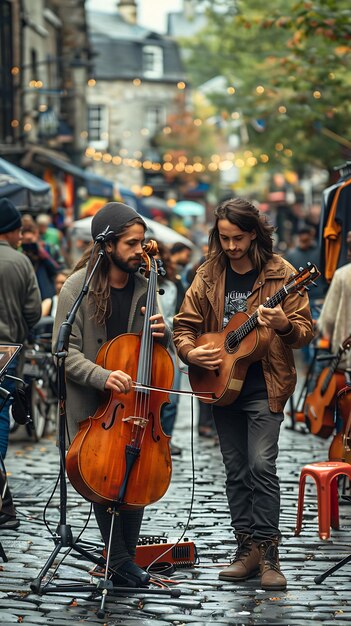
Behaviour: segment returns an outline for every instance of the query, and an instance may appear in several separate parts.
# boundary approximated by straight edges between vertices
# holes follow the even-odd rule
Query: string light
[[[213,173],[219,171],[228,171],[234,167],[241,168],[248,167],[252,168],[258,165],[258,163],[265,164],[269,163],[270,159],[269,154],[263,153],[255,156],[251,150],[246,150],[242,156],[236,156],[234,152],[229,152],[223,155],[217,154],[212,154],[210,160],[206,165],[202,161],[202,157],[198,156],[194,156],[192,162],[186,155],[182,154],[177,157],[169,153],[165,153],[162,162],[154,162],[148,159],[142,161],[135,156],[141,156],[141,151],[134,151],[133,156],[128,156],[128,152],[126,148],[121,149],[119,155],[114,156],[108,153],[103,153],[96,150],[91,146],[86,149],[85,153],[86,157],[97,161],[101,161],[106,164],[112,164],[118,166],[122,165],[136,169],[141,169],[158,172],[162,170],[167,173],[182,174],[192,175],[206,172]],[[288,158],[293,157],[293,151],[286,147],[279,141],[275,146],[276,152],[281,152]],[[13,120],[13,124],[18,124],[17,120]]]

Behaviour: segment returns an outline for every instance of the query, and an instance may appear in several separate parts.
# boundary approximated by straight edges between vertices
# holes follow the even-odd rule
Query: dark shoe
[[[0,513],[0,530],[2,529],[15,530],[20,526],[20,521],[14,516],[8,515],[5,513]]]
[[[258,546],[260,551],[261,559],[260,565],[261,579],[261,585],[262,589],[270,591],[271,590],[285,590],[287,586],[287,581],[280,569],[278,548],[279,538],[272,538],[260,542]]]
[[[171,456],[180,456],[182,453],[182,449],[177,446],[173,445],[175,444],[170,444],[170,448]]]
[[[149,581],[150,577],[149,573],[142,569],[136,564],[132,561],[127,561],[117,568],[111,576],[114,585],[119,586],[141,587],[148,586]]]
[[[219,572],[219,579],[231,582],[243,581],[255,576],[258,574],[260,567],[260,551],[250,535],[242,533],[236,533],[236,538],[238,543],[238,547],[234,559],[228,567]]]

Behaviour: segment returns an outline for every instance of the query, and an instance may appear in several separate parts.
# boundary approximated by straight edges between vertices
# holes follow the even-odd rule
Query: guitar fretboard
[[[332,361],[327,375],[325,379],[321,388],[321,395],[323,396],[326,392],[329,386],[331,380],[335,372],[340,361],[342,355],[344,351],[342,347],[340,347],[336,355]]]
[[[246,336],[256,327],[258,323],[257,319],[258,315],[257,311],[249,317],[245,322],[234,331],[230,332],[226,337],[225,346],[228,351],[233,350],[240,342]],[[274,308],[284,300],[288,293],[285,287],[283,287],[265,302],[263,306],[267,308]]]

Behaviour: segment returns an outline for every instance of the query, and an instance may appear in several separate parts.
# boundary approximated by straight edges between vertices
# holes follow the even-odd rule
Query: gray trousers
[[[278,453],[278,438],[284,413],[272,413],[269,408],[267,399],[255,400],[245,398],[225,407],[213,406],[213,411],[226,473],[226,492],[231,515],[231,523],[235,531],[250,534],[255,541],[280,536],[279,526],[280,496],[279,480],[276,471],[276,461]]]

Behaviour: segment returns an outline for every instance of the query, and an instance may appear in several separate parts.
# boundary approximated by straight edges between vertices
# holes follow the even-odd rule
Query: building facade
[[[157,162],[159,155],[153,146],[153,137],[164,128],[168,115],[178,109],[180,92],[186,88],[184,71],[180,57],[178,44],[171,38],[151,31],[138,25],[136,5],[135,1],[123,0],[118,3],[118,10],[111,14],[88,11],[88,24],[94,56],[95,78],[96,82],[87,91],[89,153],[94,160],[94,167],[97,172],[109,178],[118,179],[120,183],[129,187],[142,185],[145,180],[144,162]]]

